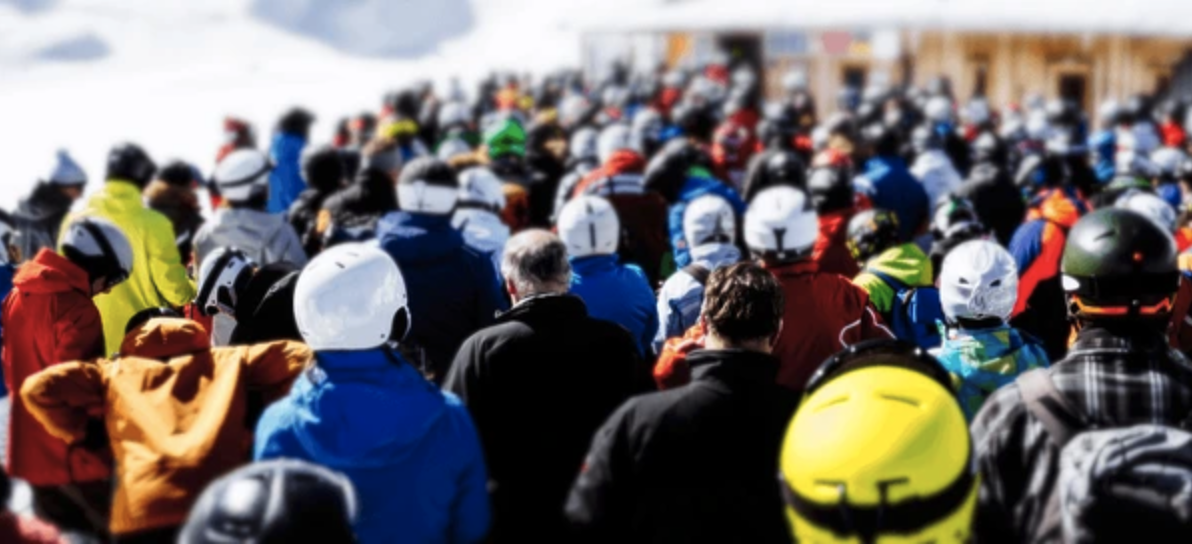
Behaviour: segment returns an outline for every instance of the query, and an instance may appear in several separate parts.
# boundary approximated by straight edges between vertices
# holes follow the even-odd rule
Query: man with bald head
[[[498,543],[538,539],[565,541],[563,507],[569,487],[580,469],[593,433],[625,399],[650,387],[650,370],[639,358],[635,339],[621,326],[590,317],[582,300],[568,293],[571,275],[566,247],[555,235],[543,230],[527,230],[510,239],[503,250],[502,275],[514,307],[462,344],[443,387],[459,396],[469,408],[479,432],[488,464],[494,518],[490,540]],[[566,425],[549,425],[550,417],[541,417],[544,412],[565,418]]]

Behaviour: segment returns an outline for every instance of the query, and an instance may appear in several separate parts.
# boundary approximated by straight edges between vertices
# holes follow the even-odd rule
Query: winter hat
[[[189,187],[194,183],[202,179],[198,170],[193,166],[183,161],[176,160],[168,163],[156,173],[155,178],[164,182],[172,186],[181,187]]]
[[[451,213],[456,205],[459,188],[455,172],[444,162],[436,158],[422,157],[413,161],[406,166],[399,177],[397,191],[399,208],[410,213],[430,215],[446,215]]]
[[[640,145],[635,140],[630,127],[625,124],[614,124],[605,128],[600,134],[597,145],[598,153],[598,159],[602,164],[607,162],[611,158],[613,154],[619,151],[626,150],[632,151],[635,153],[640,153]]]
[[[268,181],[273,165],[267,156],[259,151],[250,149],[242,149],[229,154],[217,167],[213,177],[215,183],[218,187],[222,196],[228,201],[237,203],[250,201],[267,193],[269,186]]]
[[[515,118],[507,118],[494,123],[485,131],[484,140],[488,150],[489,157],[495,159],[508,155],[525,156],[526,148],[526,133],[521,124]]]
[[[330,146],[320,146],[309,150],[302,156],[302,172],[308,186],[322,193],[328,193],[336,190],[342,186],[346,175],[345,167],[340,152]]]
[[[56,155],[54,164],[48,176],[44,181],[53,185],[66,186],[80,186],[86,184],[87,180],[86,174],[78,164],[74,161],[66,150],[59,150]]]

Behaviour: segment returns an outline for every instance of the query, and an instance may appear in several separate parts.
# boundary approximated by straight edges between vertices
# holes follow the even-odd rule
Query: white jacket
[[[963,180],[944,151],[933,149],[919,154],[910,170],[913,175],[920,181],[928,195],[931,209],[937,204],[941,198],[959,188]]]
[[[500,217],[493,213],[485,210],[472,208],[456,209],[452,218],[452,226],[461,232],[466,245],[476,250],[489,255],[494,264],[494,268],[500,277],[501,261],[505,244],[510,236],[510,228],[502,223]]]

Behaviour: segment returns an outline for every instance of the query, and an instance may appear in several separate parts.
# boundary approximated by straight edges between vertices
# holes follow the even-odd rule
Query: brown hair
[[[746,341],[773,337],[779,330],[784,308],[783,292],[777,280],[766,270],[752,262],[743,262],[715,270],[708,279],[703,306],[703,316],[711,332],[731,343],[738,344]]]

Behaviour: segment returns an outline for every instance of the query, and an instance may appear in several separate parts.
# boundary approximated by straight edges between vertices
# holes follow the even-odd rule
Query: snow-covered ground
[[[317,113],[314,140],[326,140],[339,117],[377,108],[382,93],[414,80],[431,78],[444,88],[453,75],[463,78],[465,92],[473,88],[471,81],[496,69],[540,72],[580,63],[579,23],[662,0],[136,0],[0,0],[0,207],[11,207],[47,169],[56,148],[69,148],[91,177],[91,190],[99,186],[107,148],[125,138],[142,144],[158,162],[175,156],[209,169],[221,138],[221,119],[229,113],[251,120],[264,140],[279,113],[299,104]]]

